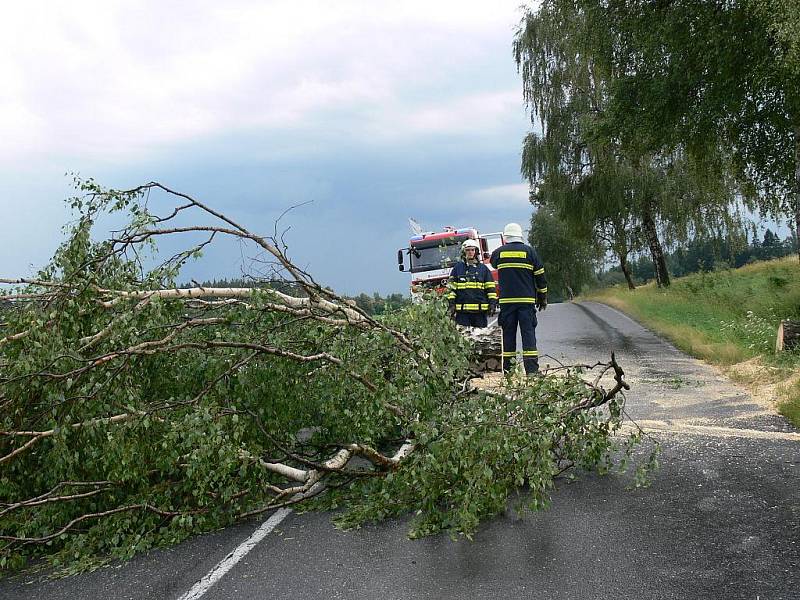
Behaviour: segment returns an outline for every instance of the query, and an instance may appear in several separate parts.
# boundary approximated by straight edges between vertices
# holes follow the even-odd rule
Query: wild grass
[[[780,398],[778,406],[780,412],[790,420],[796,426],[800,427],[800,380],[788,386],[783,389],[780,394]]]
[[[797,256],[750,264],[742,268],[699,273],[676,279],[669,288],[658,288],[653,284],[643,285],[632,291],[621,285],[591,292],[579,298],[606,303],[619,309],[666,338],[686,353],[717,365],[730,365],[758,356],[766,363],[789,373],[800,370],[800,353],[775,355],[775,344],[778,325],[782,319],[800,320],[800,267]],[[787,396],[779,405],[782,412],[800,428],[800,386],[789,386]]]

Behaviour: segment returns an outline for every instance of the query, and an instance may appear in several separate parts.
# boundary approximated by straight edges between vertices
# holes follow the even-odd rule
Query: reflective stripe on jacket
[[[495,282],[488,267],[482,263],[468,265],[464,261],[460,261],[454,265],[449,278],[447,297],[448,301],[455,302],[455,311],[466,312],[485,312],[489,310],[489,302],[497,299]]]
[[[538,297],[546,300],[547,288],[544,267],[541,260],[535,250],[522,242],[510,242],[493,251],[490,261],[492,266],[498,269],[499,277],[500,297],[499,302],[501,306],[505,304],[534,304]]]

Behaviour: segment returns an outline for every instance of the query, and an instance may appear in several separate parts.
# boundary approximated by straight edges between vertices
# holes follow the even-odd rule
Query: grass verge
[[[800,381],[795,381],[794,383],[787,386],[780,392],[780,399],[778,405],[779,412],[788,418],[795,426],[800,427]]]
[[[590,292],[580,298],[604,303],[619,309],[669,340],[684,352],[713,364],[726,367],[759,357],[760,362],[770,369],[769,379],[774,379],[776,371],[780,380],[789,382],[800,367],[800,352],[778,354],[774,352],[777,328],[782,319],[800,319],[800,266],[795,256],[756,263],[737,269],[699,273],[675,279],[669,288],[658,288],[653,284],[643,285],[632,291],[621,285]],[[776,402],[779,411],[792,421],[796,427],[800,427],[800,383],[793,382],[784,387]],[[755,377],[751,385],[756,386],[766,381]]]

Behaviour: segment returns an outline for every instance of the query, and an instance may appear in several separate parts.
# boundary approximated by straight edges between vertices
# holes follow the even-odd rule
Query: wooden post
[[[776,352],[780,352],[785,350],[789,350],[795,348],[800,347],[800,321],[795,321],[785,320],[780,323],[777,334],[776,345]]]

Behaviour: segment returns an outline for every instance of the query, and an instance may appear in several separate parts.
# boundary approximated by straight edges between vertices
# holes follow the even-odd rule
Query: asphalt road
[[[440,536],[414,541],[406,539],[407,521],[392,521],[350,532],[336,531],[326,514],[291,514],[202,596],[203,600],[281,598],[405,599],[410,598],[677,599],[697,598],[800,599],[800,433],[708,366],[688,357],[612,308],[588,303],[551,305],[541,317],[537,332],[543,364],[605,361],[613,349],[633,388],[628,397],[629,414],[662,443],[661,468],[648,489],[628,490],[629,476],[587,477],[559,487],[549,510],[521,516],[512,511],[483,525],[473,542]],[[262,524],[258,521],[197,537],[169,551],[154,551],[117,566],[58,581],[40,581],[31,577],[0,582],[0,598],[41,600],[97,598],[178,599]]]

